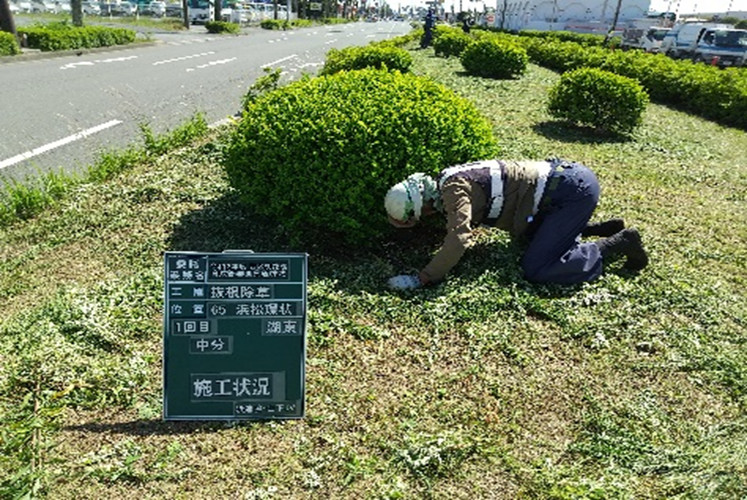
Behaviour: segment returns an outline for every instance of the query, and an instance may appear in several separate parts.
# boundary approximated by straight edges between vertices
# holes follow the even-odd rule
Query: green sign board
[[[303,418],[304,405],[307,254],[254,253],[247,251],[229,251],[222,253],[166,252],[164,259],[164,331],[163,352],[164,420],[226,420]]]

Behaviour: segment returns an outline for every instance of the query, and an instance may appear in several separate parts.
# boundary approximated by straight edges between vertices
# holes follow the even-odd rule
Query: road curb
[[[142,47],[146,47],[164,43],[160,40],[151,40],[149,41],[139,42],[123,45],[115,45],[104,47],[75,49],[58,51],[40,51],[32,49],[22,49],[22,53],[17,55],[0,57],[0,64],[45,59],[56,58],[76,55],[80,56],[87,54],[105,52],[119,51]]]

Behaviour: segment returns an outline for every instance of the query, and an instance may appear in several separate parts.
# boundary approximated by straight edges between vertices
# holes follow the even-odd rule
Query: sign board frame
[[[163,383],[163,420],[250,420],[299,419],[305,417],[305,377],[307,310],[307,277],[308,255],[304,253],[256,253],[249,251],[228,251],[220,253],[182,251],[164,252]]]

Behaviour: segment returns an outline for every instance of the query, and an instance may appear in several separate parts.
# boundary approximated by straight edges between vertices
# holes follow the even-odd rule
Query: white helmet
[[[388,190],[384,202],[387,213],[390,217],[398,221],[406,221],[413,217],[418,220],[421,214],[423,203],[422,185],[416,176],[424,174],[414,174]]]

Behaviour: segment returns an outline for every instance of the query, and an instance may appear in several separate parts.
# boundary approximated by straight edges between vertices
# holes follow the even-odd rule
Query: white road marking
[[[0,162],[0,169],[8,167],[28,159],[86,137],[123,123],[119,120],[112,120],[102,124],[82,131],[67,137],[20,154]]]
[[[205,64],[197,66],[193,68],[187,68],[186,71],[189,72],[194,71],[197,69],[202,69],[217,65],[224,64],[237,60],[236,56],[233,58],[214,61],[211,61]]]
[[[276,65],[285,61],[298,57],[296,53],[291,55],[274,61],[261,66],[261,68],[264,68]]]
[[[67,69],[70,69],[81,66],[92,66],[96,63],[89,61],[83,61],[81,62],[76,63],[72,63],[65,65],[64,65],[59,68],[63,70]]]
[[[182,61],[214,54],[214,51],[208,51],[210,52],[205,52],[181,57],[164,60],[154,62],[152,65],[159,65]]]
[[[81,66],[91,66],[97,63],[103,63],[120,62],[135,59],[139,56],[128,56],[126,57],[113,58],[105,59],[99,59],[92,61],[84,61],[72,63],[67,64],[60,67],[60,69],[72,69]]]

